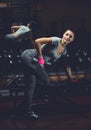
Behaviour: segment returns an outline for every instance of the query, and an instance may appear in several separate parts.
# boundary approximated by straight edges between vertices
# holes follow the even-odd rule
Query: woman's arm
[[[43,57],[42,52],[41,45],[43,44],[47,44],[52,42],[52,38],[50,37],[46,38],[39,38],[35,40],[35,46],[38,52],[38,56],[41,57]]]
[[[69,79],[73,79],[71,67],[70,66],[66,66],[66,71],[69,78]]]
[[[65,70],[67,75],[70,80],[73,79],[72,70],[68,59],[66,55],[60,58],[63,58],[61,59]]]
[[[11,32],[13,33],[17,31],[20,27],[21,26],[11,26]]]

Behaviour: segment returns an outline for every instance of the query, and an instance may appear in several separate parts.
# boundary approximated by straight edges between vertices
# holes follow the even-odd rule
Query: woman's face
[[[62,42],[63,40],[63,43],[67,45],[68,44],[72,42],[73,40],[74,42],[74,34],[71,30],[67,30],[63,35]]]

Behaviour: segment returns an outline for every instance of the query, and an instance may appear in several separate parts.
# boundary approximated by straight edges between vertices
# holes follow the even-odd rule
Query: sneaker
[[[33,120],[38,120],[39,116],[33,112],[28,112],[26,115],[27,118]]]

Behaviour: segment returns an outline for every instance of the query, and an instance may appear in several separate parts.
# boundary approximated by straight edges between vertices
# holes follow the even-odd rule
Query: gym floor
[[[36,120],[31,120],[26,118],[23,116],[22,115],[22,101],[23,101],[21,97],[17,100],[16,106],[15,107],[14,100],[15,99],[8,97],[1,97],[0,100],[0,130],[39,130],[91,130],[91,97],[89,96],[68,97],[67,97],[66,96],[64,97],[58,98],[55,100],[50,100],[47,102],[45,102],[37,101],[37,105],[33,100],[33,107],[37,114],[39,114],[39,119],[35,121]],[[15,116],[10,116],[11,113],[16,113]]]

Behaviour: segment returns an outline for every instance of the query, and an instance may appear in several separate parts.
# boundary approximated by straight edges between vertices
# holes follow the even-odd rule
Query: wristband
[[[72,83],[77,83],[79,81],[76,79],[72,79],[72,81],[71,79]]]
[[[38,60],[39,65],[40,64],[44,64],[44,60],[41,56]]]

